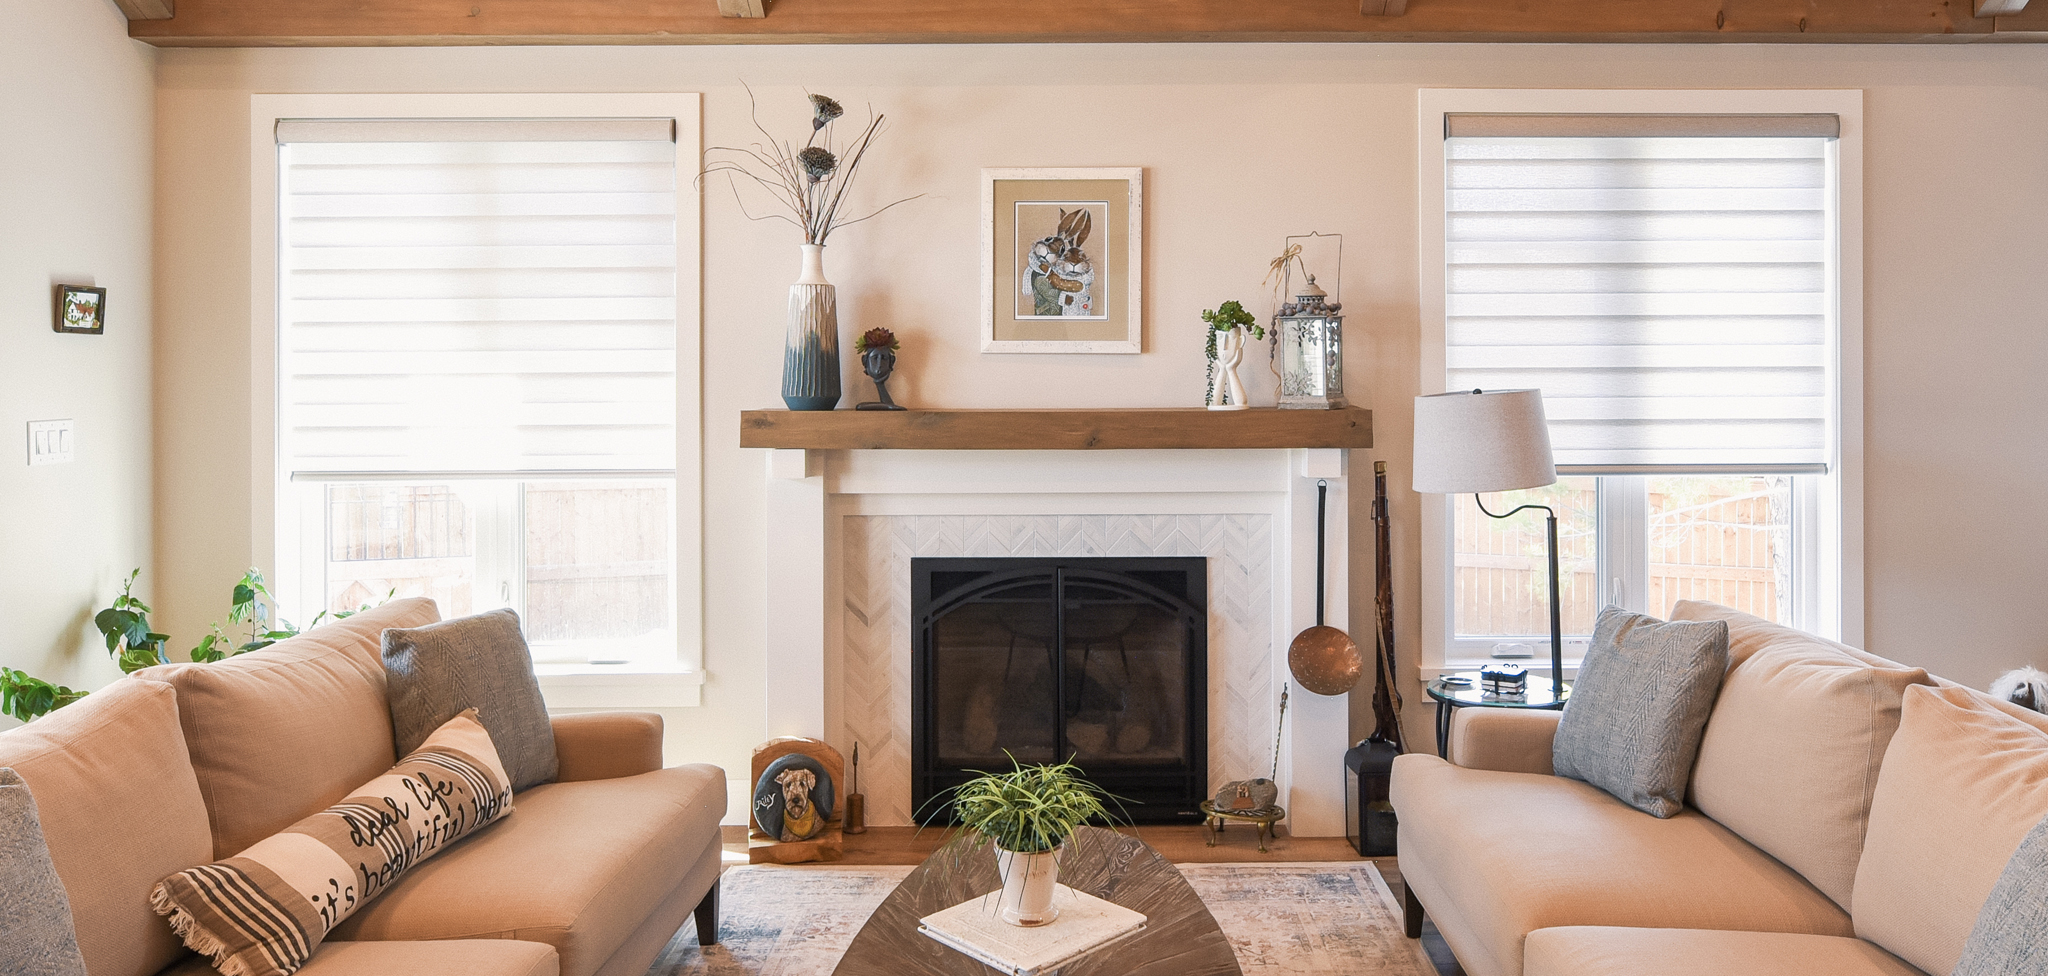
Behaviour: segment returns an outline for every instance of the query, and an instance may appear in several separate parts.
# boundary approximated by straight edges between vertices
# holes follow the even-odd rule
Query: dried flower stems
[[[781,219],[802,228],[806,244],[824,245],[834,230],[872,218],[919,195],[898,200],[858,217],[846,217],[846,196],[885,117],[872,114],[869,122],[841,151],[832,149],[833,123],[844,114],[838,102],[821,95],[810,95],[813,109],[811,134],[800,148],[787,141],[778,141],[758,120],[758,105],[748,85],[752,121],[765,140],[748,147],[711,147],[707,153],[731,153],[733,157],[709,162],[699,177],[724,173],[732,183],[743,214],[752,220]],[[767,191],[787,213],[754,214],[747,212],[735,178],[746,177]]]

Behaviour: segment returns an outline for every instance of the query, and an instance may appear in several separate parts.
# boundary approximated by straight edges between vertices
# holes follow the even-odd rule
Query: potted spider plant
[[[998,903],[999,917],[1014,925],[1033,926],[1050,923],[1058,915],[1053,903],[1062,846],[1075,828],[1093,819],[1111,819],[1103,801],[1116,799],[1081,776],[1081,769],[1070,763],[1023,765],[1012,756],[1012,772],[984,773],[954,789],[952,803],[962,828],[994,844],[1003,885]]]

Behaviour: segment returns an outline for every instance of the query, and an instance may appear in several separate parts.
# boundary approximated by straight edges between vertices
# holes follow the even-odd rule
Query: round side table
[[[1457,708],[1478,707],[1528,709],[1559,709],[1571,696],[1571,684],[1563,685],[1561,698],[1554,698],[1549,678],[1529,675],[1526,695],[1518,697],[1502,697],[1481,691],[1478,672],[1459,672],[1456,676],[1470,679],[1470,683],[1462,685],[1448,684],[1443,676],[1432,680],[1425,685],[1426,692],[1436,703],[1437,752],[1440,758],[1447,758],[1447,747],[1452,715]]]

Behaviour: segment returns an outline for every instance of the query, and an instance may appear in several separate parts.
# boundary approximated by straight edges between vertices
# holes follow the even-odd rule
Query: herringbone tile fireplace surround
[[[1350,503],[1341,450],[1248,448],[1231,450],[770,450],[766,563],[770,592],[766,734],[820,736],[845,752],[861,745],[861,780],[870,824],[911,824],[912,559],[922,557],[1205,557],[1207,561],[1207,777],[1212,784],[1270,773],[1276,714],[1288,640],[1315,620],[1315,486],[1330,486],[1328,618],[1342,627],[1348,620],[1347,515]],[[1306,836],[1342,835],[1342,757],[1349,735],[1347,702],[1294,691],[1281,744],[1279,779],[1294,832]]]
[[[1212,787],[1228,779],[1267,774],[1276,699],[1271,631],[1273,579],[1271,517],[1261,514],[1202,515],[971,515],[853,516],[841,521],[843,603],[842,703],[846,733],[861,743],[868,815],[875,824],[911,823],[911,679],[910,560],[914,557],[1201,556],[1209,559],[1209,766]]]

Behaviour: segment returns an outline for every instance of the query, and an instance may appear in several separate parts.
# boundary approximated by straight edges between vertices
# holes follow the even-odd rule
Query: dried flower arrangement
[[[846,194],[885,118],[872,112],[866,126],[848,142],[835,149],[833,123],[844,115],[844,108],[834,98],[811,93],[811,132],[802,146],[775,138],[758,120],[758,107],[748,86],[753,122],[765,141],[745,147],[711,146],[706,152],[730,154],[707,163],[699,178],[724,173],[734,185],[735,198],[740,198],[736,179],[745,177],[769,192],[776,203],[789,212],[757,215],[741,210],[750,219],[781,219],[802,227],[805,244],[823,245],[834,230],[867,220],[920,195],[900,199],[859,217],[845,217]]]

